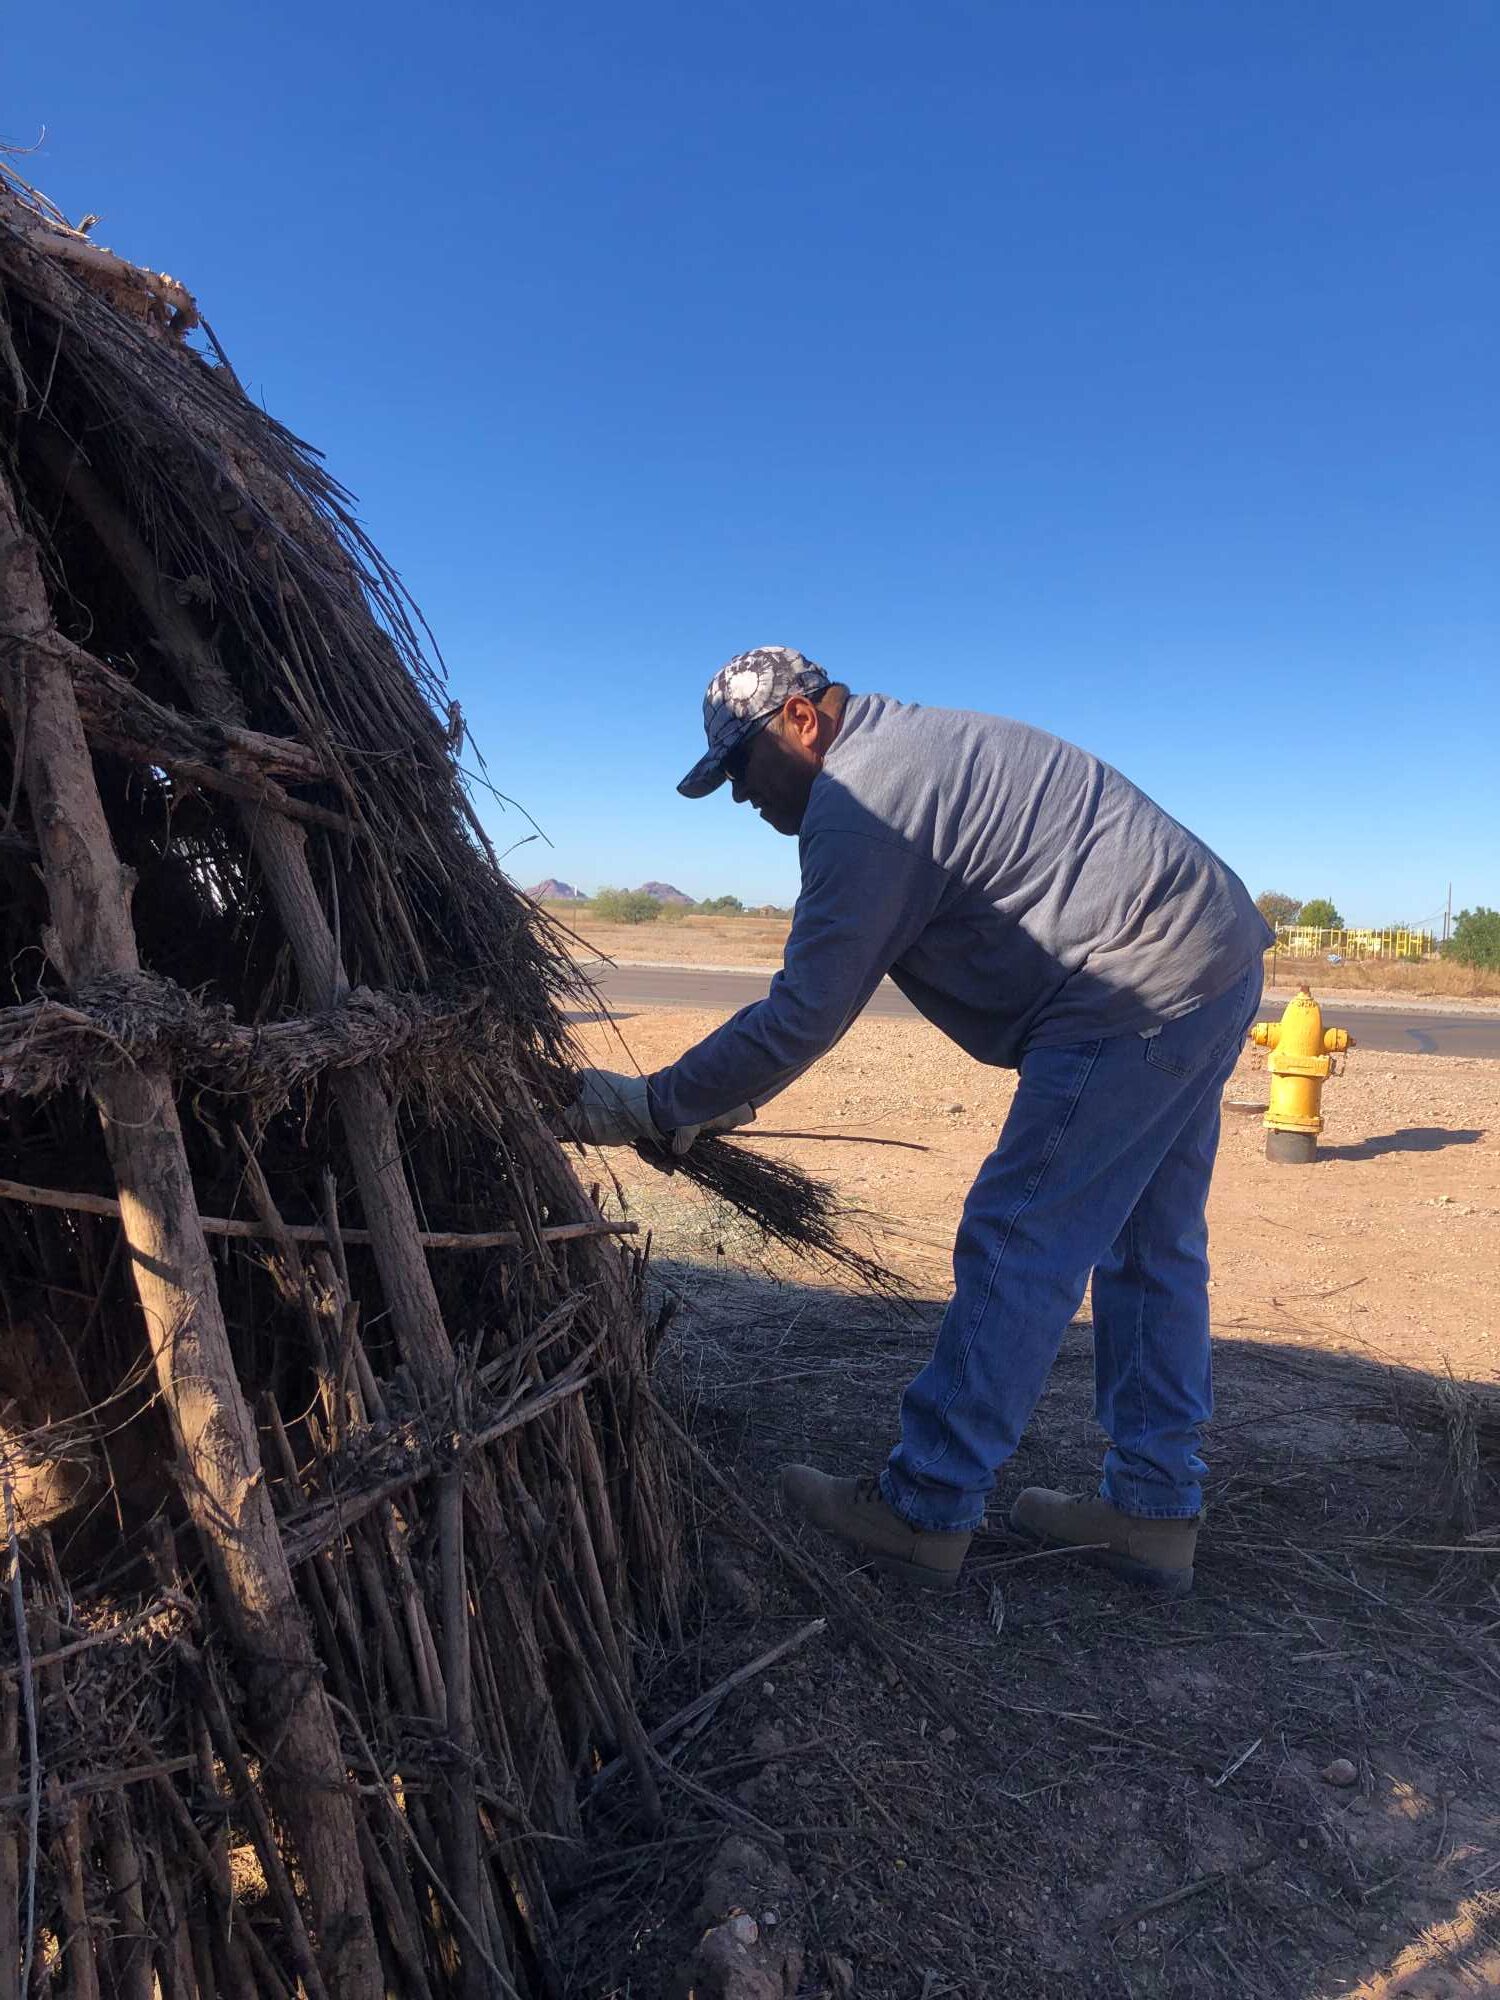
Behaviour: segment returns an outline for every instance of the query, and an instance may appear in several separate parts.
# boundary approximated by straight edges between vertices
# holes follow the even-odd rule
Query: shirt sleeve
[[[746,1007],[670,1066],[649,1078],[651,1114],[663,1133],[707,1121],[748,1102],[757,1106],[777,1094],[836,1043],[858,1015],[891,965],[914,943],[931,920],[949,883],[946,870],[900,841],[830,827],[810,835],[802,845],[802,885],[782,966],[765,998]]]

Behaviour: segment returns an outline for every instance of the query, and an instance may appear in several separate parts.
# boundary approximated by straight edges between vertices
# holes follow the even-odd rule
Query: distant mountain
[[[535,902],[581,901],[586,900],[582,892],[573,886],[555,878],[550,878],[525,892]]]
[[[671,884],[657,881],[649,881],[642,884],[636,893],[644,894],[664,903],[690,906],[694,899],[685,894]]]

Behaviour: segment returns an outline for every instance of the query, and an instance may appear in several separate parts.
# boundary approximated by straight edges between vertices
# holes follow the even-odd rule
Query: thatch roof
[[[644,1392],[643,1259],[581,1188],[549,1128],[571,1071],[559,1006],[575,978],[545,918],[500,875],[458,767],[464,732],[416,613],[316,454],[251,403],[183,286],[112,256],[0,169],[0,957],[10,989],[0,1009],[0,1547],[11,1541],[11,1630],[0,1656],[0,1992],[38,1961],[61,1959],[75,1995],[548,1993],[550,1905],[577,1830],[577,1778],[603,1754],[630,1757],[648,1820],[656,1784],[630,1694],[632,1635],[674,1617],[676,1523]]]

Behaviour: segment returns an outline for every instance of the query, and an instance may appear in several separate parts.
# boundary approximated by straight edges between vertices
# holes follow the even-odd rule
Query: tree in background
[[[1330,898],[1313,898],[1302,905],[1296,917],[1297,923],[1305,927],[1336,930],[1345,928],[1344,919]]]
[[[693,913],[700,915],[742,915],[744,907],[741,899],[733,895],[725,894],[717,897],[700,901],[693,906]]]
[[[1300,899],[1277,892],[1266,891],[1257,896],[1255,900],[1256,909],[1273,929],[1282,924],[1289,924],[1297,918],[1301,905]]]
[[[612,887],[602,887],[591,900],[592,913],[600,921],[610,923],[637,924],[656,920],[661,915],[662,905],[658,900],[641,892]]]
[[[1446,949],[1448,955],[1461,964],[1477,968],[1500,969],[1500,910],[1480,906],[1472,910],[1461,910],[1456,920],[1452,937]]]

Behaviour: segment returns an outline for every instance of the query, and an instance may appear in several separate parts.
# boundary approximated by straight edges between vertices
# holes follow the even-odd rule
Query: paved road
[[[1359,1047],[1370,1051],[1433,1054],[1500,1060],[1500,1015],[1465,1015],[1369,1007],[1339,1009],[1336,995],[1328,1003],[1326,1018],[1349,1027]],[[683,1006],[729,1014],[765,993],[772,974],[676,967],[617,966],[599,968],[593,976],[596,987],[609,1009],[618,1016],[640,1007]],[[878,989],[865,1011],[876,1017],[913,1018],[916,1010],[888,981]],[[1262,1010],[1264,1017],[1279,1018],[1283,1002],[1270,1002]]]

